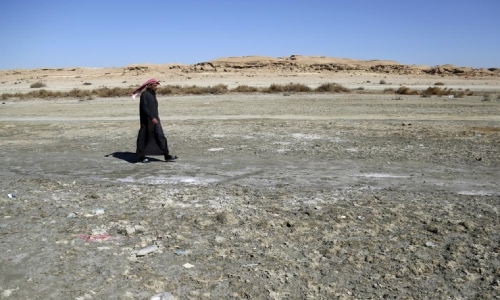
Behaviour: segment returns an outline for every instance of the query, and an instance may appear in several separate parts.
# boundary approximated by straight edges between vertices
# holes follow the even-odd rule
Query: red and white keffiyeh
[[[143,89],[152,84],[158,84],[159,86],[160,82],[159,81],[153,78],[152,78],[148,80],[137,89],[131,93],[133,94],[130,96],[134,99]]]

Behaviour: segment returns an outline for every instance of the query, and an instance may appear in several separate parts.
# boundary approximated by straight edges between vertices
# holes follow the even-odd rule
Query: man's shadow
[[[136,163],[141,162],[136,158],[136,154],[132,152],[116,152],[109,154],[105,155],[105,157],[111,157],[109,156],[123,160],[129,163]],[[157,161],[161,161],[161,160],[154,158],[148,157],[148,159],[150,162]]]
[[[111,157],[109,156],[123,160],[129,163],[135,163],[139,162],[137,158],[136,157],[135,153],[131,152],[116,152],[109,154],[105,155],[105,157]]]

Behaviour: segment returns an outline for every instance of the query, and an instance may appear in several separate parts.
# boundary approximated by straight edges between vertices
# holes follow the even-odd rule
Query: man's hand
[[[158,124],[158,120],[155,118],[154,118],[151,120],[154,125],[157,125]]]

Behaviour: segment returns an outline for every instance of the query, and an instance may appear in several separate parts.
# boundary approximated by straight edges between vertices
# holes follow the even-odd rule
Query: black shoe
[[[174,155],[165,155],[165,161],[173,161],[177,159],[178,157]]]

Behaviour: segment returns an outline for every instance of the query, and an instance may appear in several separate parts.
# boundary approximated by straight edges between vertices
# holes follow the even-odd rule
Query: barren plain
[[[333,81],[353,90],[349,93],[227,93],[219,95],[182,95],[158,97],[160,113],[171,152],[181,157],[175,162],[164,162],[160,156],[145,164],[135,162],[135,139],[139,128],[138,101],[127,97],[80,99],[31,99],[5,98],[0,106],[0,298],[17,299],[500,299],[500,100],[500,77],[497,69],[403,66],[393,62],[341,60],[293,56],[283,59],[255,57],[222,59],[194,65],[134,66],[107,69],[85,68],[0,71],[0,93],[26,93],[33,82],[44,82],[47,90],[93,89],[100,86],[134,88],[152,76],[166,84],[210,86],[221,83],[230,87],[298,83],[314,87]],[[383,89],[404,86],[421,91],[438,82],[449,89],[474,91],[474,95],[457,98],[386,94]]]

